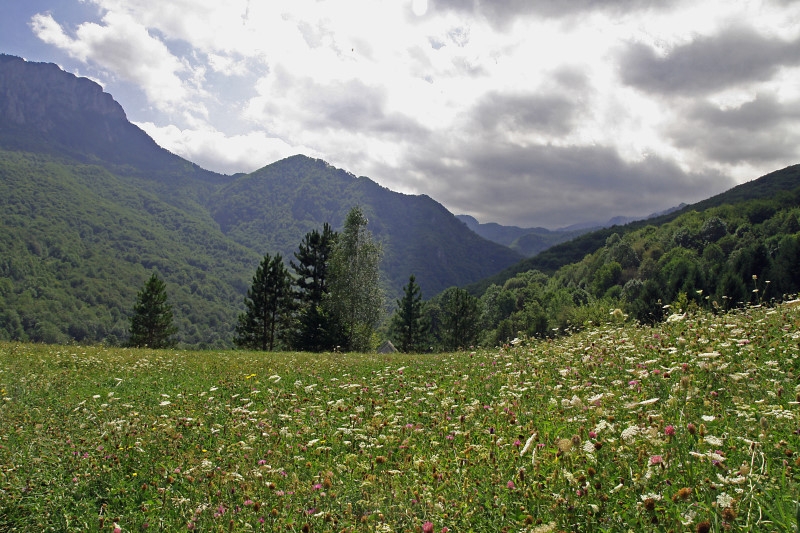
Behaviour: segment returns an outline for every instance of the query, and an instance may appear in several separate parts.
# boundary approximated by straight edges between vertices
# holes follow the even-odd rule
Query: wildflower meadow
[[[180,351],[0,343],[0,531],[141,531],[610,532],[795,531],[800,465],[800,303],[790,302],[774,307],[753,307],[725,314],[679,314],[650,329],[614,320],[551,340],[516,339],[505,347],[444,354],[392,355]]]

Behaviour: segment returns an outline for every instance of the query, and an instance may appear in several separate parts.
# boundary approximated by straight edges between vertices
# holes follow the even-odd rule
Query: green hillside
[[[179,329],[177,340],[183,346],[229,346],[235,321],[256,266],[263,255],[280,253],[288,263],[306,233],[328,223],[339,230],[347,211],[358,204],[369,217],[369,228],[382,243],[385,254],[381,269],[390,303],[411,274],[415,275],[428,296],[452,286],[475,282],[521,260],[521,254],[477,236],[431,198],[394,193],[365,178],[360,178],[320,161],[298,155],[249,174],[226,176],[208,171],[165,150],[127,119],[121,106],[96,83],[62,71],[57,65],[27,62],[19,58],[0,54],[0,223],[0,338],[52,342],[116,342],[124,337],[137,290],[154,270],[166,281]]]
[[[650,226],[659,226],[672,221],[684,214],[696,211],[701,212],[713,207],[736,204],[741,202],[755,200],[770,200],[784,198],[791,202],[791,192],[800,185],[800,165],[792,165],[740,185],[720,194],[670,213],[645,220],[636,221],[622,226],[613,226],[588,233],[545,250],[477,283],[469,285],[468,290],[474,294],[480,294],[492,284],[502,284],[519,273],[535,270],[550,274],[554,273],[561,267],[581,261],[585,256],[601,248],[612,234],[623,235]]]
[[[550,336],[583,328],[609,319],[653,323],[700,308],[721,312],[740,306],[773,303],[793,298],[800,290],[800,168],[795,166],[765,176],[731,191],[664,217],[595,232],[542,253],[548,262],[536,257],[470,288],[479,291],[481,306],[480,342],[491,345],[504,342],[518,336]],[[581,259],[566,264],[568,254],[582,254]],[[559,257],[556,249],[561,249],[564,255]],[[543,268],[530,269],[532,264]]]
[[[395,296],[411,274],[415,274],[425,294],[431,296],[451,286],[463,285],[485,277],[519,261],[523,256],[505,247],[482,238],[470,231],[440,204],[425,196],[404,195],[382,187],[366,177],[357,177],[343,170],[334,168],[325,162],[298,155],[275,163],[253,173],[240,177],[214,195],[210,202],[210,209],[216,222],[226,235],[251,249],[277,251],[290,258],[303,235],[327,222],[339,229],[347,213],[353,205],[360,205],[370,221],[369,229],[384,246],[383,270],[391,297]]]
[[[180,331],[178,341],[201,346],[227,345],[243,292],[259,259],[257,254],[225,238],[215,226],[164,202],[157,195],[140,190],[100,166],[83,165],[50,156],[0,151],[0,259],[0,337],[28,339],[39,342],[92,342],[125,338],[128,326],[127,318],[137,291],[154,269],[166,278]]]

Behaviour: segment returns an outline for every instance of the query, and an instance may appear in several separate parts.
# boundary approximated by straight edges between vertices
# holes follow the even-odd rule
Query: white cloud
[[[38,14],[30,23],[39,38],[95,69],[94,77],[105,83],[124,79],[139,88],[154,111],[146,119],[125,111],[163,146],[205,167],[225,172],[249,171],[296,152],[318,157],[398,191],[426,193],[453,210],[468,210],[485,221],[551,226],[597,213],[601,219],[616,215],[645,214],[719,191],[733,175],[739,180],[754,178],[800,156],[794,132],[800,131],[800,118],[794,110],[800,98],[800,86],[795,81],[800,70],[800,3],[769,0],[631,0],[548,2],[468,0],[178,0],[85,0],[100,9],[100,18],[71,28],[49,14]],[[751,109],[765,109],[778,118],[754,135],[754,143],[729,123],[747,116]],[[593,201],[585,203],[573,196],[582,194]],[[671,184],[666,190],[658,186],[658,179]]]
[[[278,138],[268,136],[264,132],[256,131],[241,135],[227,136],[223,133],[209,128],[203,129],[180,129],[173,125],[162,127],[149,122],[137,124],[160,145],[207,169],[223,173],[250,172],[262,167],[267,163],[298,154],[298,147],[293,146]],[[313,149],[306,147],[299,147],[302,153],[313,156]]]
[[[118,77],[138,85],[146,94],[150,102],[161,110],[166,112],[179,108],[203,113],[202,107],[189,103],[189,97],[193,95],[190,84],[181,79],[179,74],[192,72],[186,62],[176,58],[160,40],[149,33],[147,29],[127,14],[108,12],[103,16],[102,24],[88,22],[78,26],[72,38],[49,14],[36,14],[31,23],[34,32],[44,41],[60,48],[75,58],[87,63],[93,63],[114,77]]]

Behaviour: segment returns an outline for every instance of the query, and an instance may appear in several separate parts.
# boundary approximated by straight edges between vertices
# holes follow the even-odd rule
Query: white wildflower
[[[622,439],[628,441],[632,440],[639,432],[638,426],[631,426],[622,431],[621,437]]]
[[[726,508],[731,507],[732,503],[733,503],[734,499],[733,497],[724,492],[718,495],[716,499],[719,507],[723,509]]]
[[[529,450],[538,434],[539,433],[533,433],[528,439],[520,452],[520,456],[522,456]]]

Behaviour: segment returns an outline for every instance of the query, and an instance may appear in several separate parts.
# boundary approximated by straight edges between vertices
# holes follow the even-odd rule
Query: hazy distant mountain
[[[73,339],[90,342],[124,335],[137,290],[154,268],[165,278],[180,330],[179,339],[188,344],[226,345],[256,266],[265,253],[281,253],[287,261],[306,233],[328,221],[337,230],[351,206],[360,205],[370,219],[369,228],[383,244],[386,255],[382,265],[389,297],[397,296],[412,273],[428,297],[450,286],[475,282],[519,262],[522,255],[473,233],[431,197],[399,194],[317,160],[297,155],[248,174],[227,176],[208,171],[163,149],[137,127],[129,123],[121,106],[95,83],[62,71],[56,65],[27,62],[14,56],[0,56],[0,330],[0,338],[21,338],[51,342]]]
[[[528,228],[523,228],[515,226],[506,226],[496,223],[479,223],[474,217],[467,215],[457,215],[457,218],[467,225],[472,231],[489,240],[507,246],[525,256],[530,257],[556,244],[567,241],[590,230],[586,229],[576,229],[550,230],[542,227]]]
[[[527,257],[531,257],[557,244],[566,242],[580,235],[604,228],[626,224],[639,220],[647,220],[671,213],[687,206],[683,203],[678,206],[643,217],[634,217],[616,216],[605,222],[584,222],[552,230],[540,227],[528,228],[501,225],[497,223],[480,223],[473,217],[469,215],[457,215],[458,219],[465,223],[468,227],[479,235],[489,240],[509,247]]]

